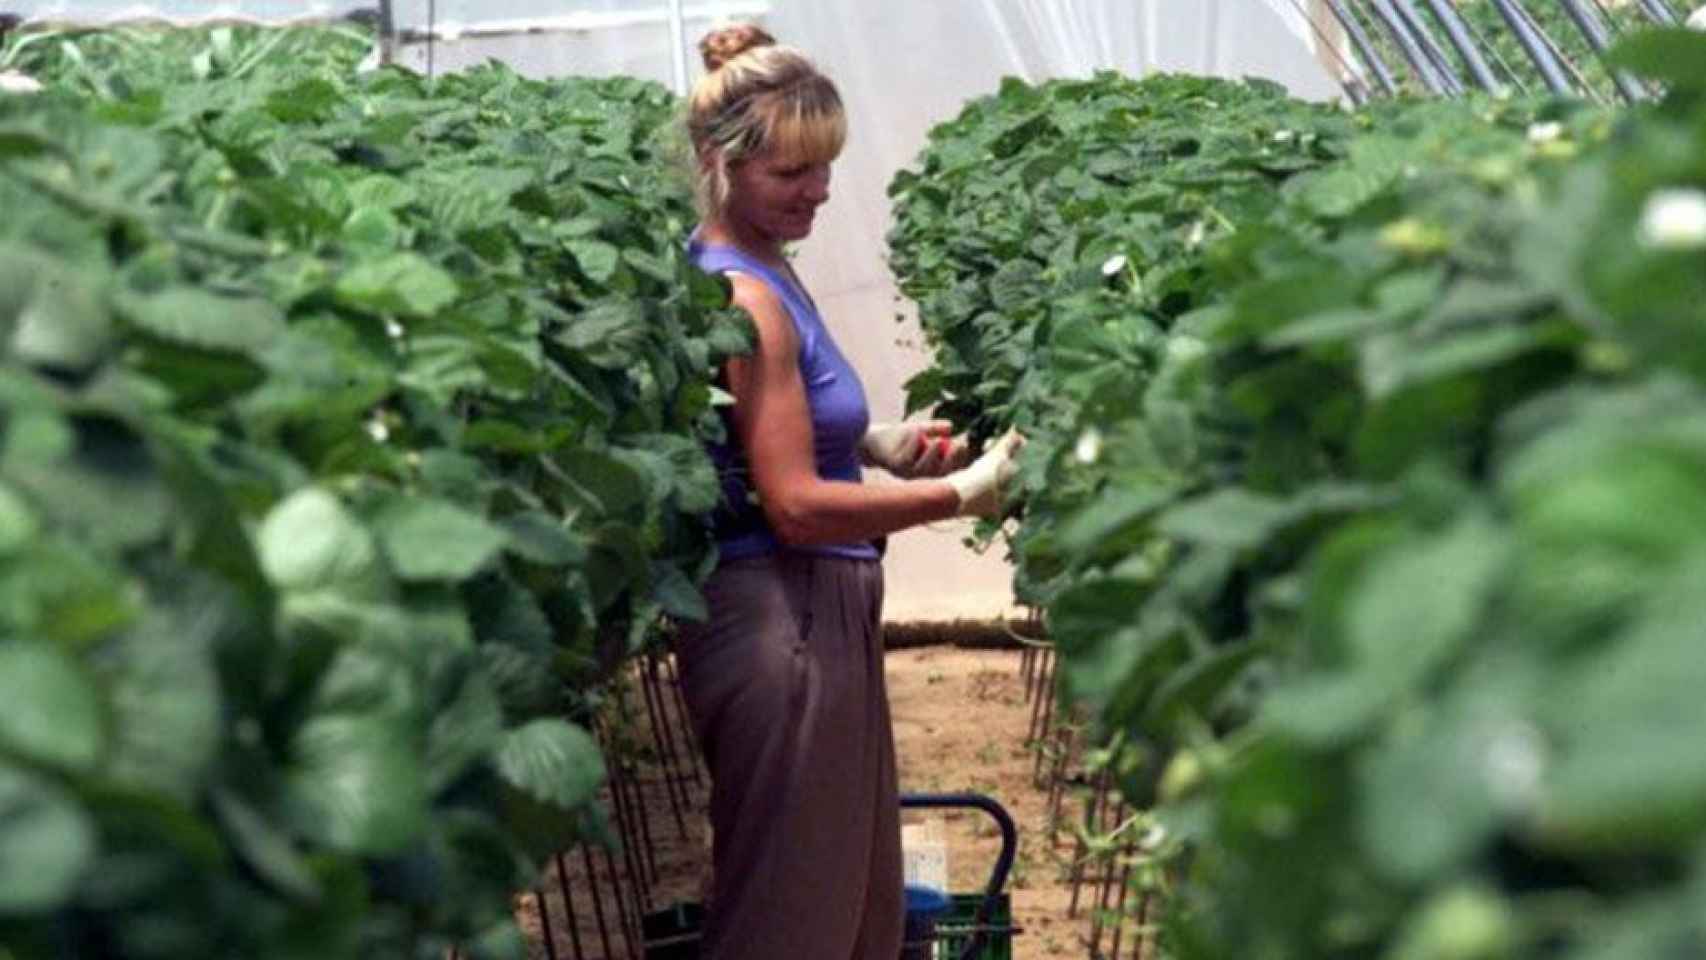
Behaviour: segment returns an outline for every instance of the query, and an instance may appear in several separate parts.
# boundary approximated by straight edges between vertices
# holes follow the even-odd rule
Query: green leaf
[[[304,488],[272,508],[257,533],[257,552],[262,569],[273,583],[284,590],[305,590],[371,583],[378,568],[378,554],[373,537],[332,494],[317,488]]]
[[[194,803],[216,761],[226,733],[223,696],[215,663],[216,646],[227,631],[245,627],[232,621],[226,595],[204,583],[197,589],[187,587],[167,605],[154,608],[90,663],[106,693],[111,744],[106,769],[109,776],[120,783],[156,791],[187,805]]]
[[[0,712],[0,747],[22,757],[77,772],[89,772],[99,757],[105,741],[98,692],[74,660],[53,646],[25,641],[0,644],[0,703],[7,705]]]
[[[1487,522],[1470,515],[1442,533],[1419,537],[1378,555],[1347,601],[1344,628],[1347,641],[1363,671],[1386,675],[1395,685],[1413,682],[1448,658],[1469,638],[1487,603],[1499,588],[1508,542]]]
[[[1166,535],[1190,541],[1241,549],[1259,545],[1296,516],[1293,508],[1286,501],[1241,489],[1225,489],[1183,502],[1162,513],[1157,520],[1157,529]]]
[[[498,772],[505,781],[532,799],[566,810],[574,809],[592,801],[606,777],[603,760],[596,741],[584,730],[560,720],[540,719],[507,733],[495,757]]]
[[[408,183],[386,175],[372,175],[354,181],[348,185],[348,194],[351,205],[358,211],[364,208],[375,208],[394,211],[414,203],[417,198],[417,191]]]
[[[615,275],[621,261],[620,251],[616,247],[601,241],[589,239],[571,240],[566,245],[582,271],[591,279],[599,283],[608,283]]]
[[[342,240],[352,250],[364,255],[376,256],[392,252],[402,244],[402,225],[390,211],[382,207],[358,207],[343,225]]]
[[[211,795],[213,809],[234,847],[248,866],[278,890],[299,901],[314,901],[320,896],[320,886],[306,858],[276,827],[251,806],[226,789],[215,789]]]
[[[392,567],[405,580],[462,579],[470,576],[505,547],[509,539],[506,532],[488,522],[484,517],[444,500],[414,497],[392,501],[374,517],[374,528]]]
[[[1362,800],[1358,829],[1370,859],[1397,880],[1427,884],[1469,857],[1498,825],[1500,816],[1493,796],[1481,774],[1484,763],[1476,751],[1486,749],[1483,737],[1438,728],[1443,721],[1434,717],[1435,728],[1406,737],[1389,738],[1361,755],[1357,778]]]
[[[1628,633],[1610,638],[1606,648],[1563,675],[1551,699],[1551,727],[1557,731],[1555,756],[1547,772],[1542,824],[1553,840],[1569,848],[1666,851],[1706,827],[1706,761],[1694,746],[1706,732],[1706,720],[1699,709],[1699,686],[1706,681],[1706,662],[1699,654],[1699,637],[1706,606],[1699,589],[1699,578],[1706,569],[1706,557],[1697,552],[1651,591],[1639,619]]]
[[[637,352],[646,341],[646,313],[643,305],[634,301],[603,301],[575,316],[556,339],[566,347],[582,353],[591,361],[606,368],[619,369],[629,367],[638,360]]]
[[[7,486],[0,486],[0,557],[10,556],[35,538],[40,528],[39,520],[26,502]]]
[[[701,623],[708,619],[710,614],[704,596],[678,567],[670,565],[659,565],[654,571],[653,599],[665,613],[671,616]]]
[[[1680,28],[1642,30],[1625,37],[1606,55],[1609,63],[1626,67],[1645,76],[1681,87],[1695,88],[1706,87],[1706,34],[1693,30]]]
[[[426,822],[428,798],[421,739],[416,720],[403,716],[336,714],[311,718],[292,740],[287,796],[296,811],[297,830],[334,848],[357,853],[381,855],[397,853],[418,837]]]
[[[96,854],[96,834],[87,816],[66,793],[43,779],[0,763],[0,913],[48,912],[65,904]]]
[[[267,348],[284,329],[284,317],[277,308],[263,300],[223,296],[191,287],[177,287],[157,294],[130,297],[121,302],[125,315],[140,328],[164,339],[200,348],[251,353]]]
[[[586,546],[561,520],[541,511],[530,511],[504,517],[500,522],[509,535],[506,547],[512,552],[536,563],[557,566],[583,563],[586,556]]]
[[[343,274],[334,287],[339,301],[349,306],[379,314],[393,314],[410,317],[429,318],[456,301],[460,293],[459,284],[449,273],[415,253],[399,253],[382,259],[360,263]]]
[[[63,267],[28,249],[0,248],[0,331],[5,332],[7,352],[28,364],[80,372],[88,371],[106,356],[114,341],[109,315],[101,297],[103,277],[76,276]]]
[[[435,709],[427,740],[427,778],[429,790],[436,794],[451,786],[497,747],[503,735],[504,718],[502,705],[492,675],[472,658],[460,660],[441,682],[454,686],[454,694]]]

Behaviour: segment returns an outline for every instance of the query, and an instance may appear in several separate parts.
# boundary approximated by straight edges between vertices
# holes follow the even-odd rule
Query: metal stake
[[[1376,80],[1388,96],[1396,96],[1397,86],[1389,67],[1380,57],[1361,23],[1344,8],[1341,0],[1327,0],[1328,8],[1346,31],[1357,51],[1359,57],[1375,76]]]
[[[1449,93],[1444,81],[1437,75],[1427,57],[1406,29],[1388,0],[1370,0],[1370,7],[1375,17],[1384,27],[1424,86],[1432,93],[1443,96]]]
[[[1430,10],[1443,26],[1449,40],[1467,65],[1472,76],[1481,88],[1495,94],[1503,93],[1503,85],[1499,83],[1487,61],[1469,34],[1466,24],[1454,5],[1446,0],[1426,0]]]
[[[1545,42],[1534,32],[1523,12],[1512,0],[1490,0],[1497,11],[1516,35],[1518,41],[1537,68],[1546,84],[1555,93],[1568,96],[1572,91],[1562,68],[1553,57]]]
[[[1389,0],[1401,23],[1407,28],[1446,86],[1449,93],[1455,96],[1465,94],[1466,88],[1450,60],[1434,38],[1409,0]]]

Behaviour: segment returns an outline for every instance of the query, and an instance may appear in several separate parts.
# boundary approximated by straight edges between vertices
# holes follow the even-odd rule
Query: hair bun
[[[715,72],[727,63],[751,49],[776,44],[775,38],[760,27],[752,24],[738,24],[711,31],[700,41],[699,48],[705,68],[709,72]]]

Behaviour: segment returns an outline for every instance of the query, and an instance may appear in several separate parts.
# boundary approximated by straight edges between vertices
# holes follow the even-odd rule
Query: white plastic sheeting
[[[1324,65],[1336,56],[1318,48],[1321,0],[560,0],[392,0],[393,22],[404,37],[395,57],[420,70],[447,71],[497,58],[530,75],[629,74],[673,85],[697,77],[701,69],[692,45],[714,24],[725,19],[759,20],[782,40],[806,50],[840,86],[850,114],[851,136],[817,232],[798,250],[797,265],[850,358],[864,376],[876,419],[899,418],[905,380],[928,363],[915,322],[897,294],[883,257],[890,212],[885,190],[894,173],[913,161],[932,126],[956,115],[966,100],[991,92],[1009,74],[1035,81],[1112,69],[1134,74],[1160,70],[1273,79],[1309,99],[1339,95]],[[907,620],[995,616],[1011,608],[1010,572],[998,550],[980,557],[962,547],[965,525],[946,523],[893,537],[888,558],[890,619]],[[378,4],[331,0],[166,0],[150,4],[112,0],[0,0],[0,12],[95,22],[159,15],[174,19],[238,16],[271,19],[334,16]]]
[[[180,22],[214,19],[249,20],[272,23],[298,20],[335,18],[355,11],[375,8],[375,0],[211,0],[167,0],[148,3],[135,0],[0,0],[0,13],[14,13],[28,20],[60,21],[90,25],[140,20],[160,20]]]
[[[957,0],[839,3],[778,1],[766,23],[781,39],[806,49],[839,84],[850,113],[850,139],[815,235],[801,245],[797,263],[840,341],[866,381],[875,416],[885,419],[900,415],[904,382],[928,361],[907,304],[900,303],[882,254],[890,217],[885,188],[895,172],[912,162],[933,125],[956,116],[966,99],[992,92],[1006,74],[1032,79],[1086,75],[1101,67],[1136,73],[1165,70],[1232,76],[1258,75],[1284,83],[1300,95],[1321,99],[1338,93],[1305,39],[1307,26],[1286,19],[1262,0]],[[1010,606],[1010,570],[998,550],[976,557],[959,544],[967,528],[945,523],[938,530],[904,533],[890,540],[888,617],[899,620],[990,616]]]
[[[1327,98],[1339,95],[1317,49],[1318,34],[1307,19],[1315,0],[778,0],[745,2],[683,2],[686,44],[691,45],[720,19],[761,21],[784,42],[803,48],[838,82],[850,113],[851,135],[815,235],[799,247],[796,263],[848,355],[865,380],[876,419],[897,419],[903,410],[904,384],[928,359],[909,305],[900,301],[883,257],[890,216],[885,188],[895,172],[913,161],[932,126],[956,115],[966,100],[994,91],[1005,75],[1036,81],[1112,69],[1137,74],[1158,70],[1272,78],[1304,97]],[[438,38],[430,44],[432,68],[442,70],[497,57],[530,74],[623,73],[674,82],[674,51],[667,4],[592,3],[555,21],[584,17],[584,28],[565,33],[491,38],[469,25],[529,6],[525,0],[400,0],[394,8],[397,26]],[[986,618],[1011,608],[1010,570],[999,550],[980,556],[964,549],[965,523],[945,523],[890,539],[887,615],[896,620]],[[428,67],[427,43],[403,45],[398,58],[418,68]],[[689,79],[702,72],[696,55],[689,56]],[[424,14],[436,2],[431,30]]]

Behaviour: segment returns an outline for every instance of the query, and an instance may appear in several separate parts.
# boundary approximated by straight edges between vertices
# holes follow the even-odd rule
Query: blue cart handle
[[[1017,829],[1008,811],[992,798],[981,794],[965,792],[940,794],[920,793],[901,793],[900,806],[904,809],[932,808],[975,809],[985,812],[998,824],[1002,837],[1002,847],[975,918],[973,934],[958,960],[976,960],[987,936],[988,920],[994,909],[997,898],[1003,889],[1017,852]]]

